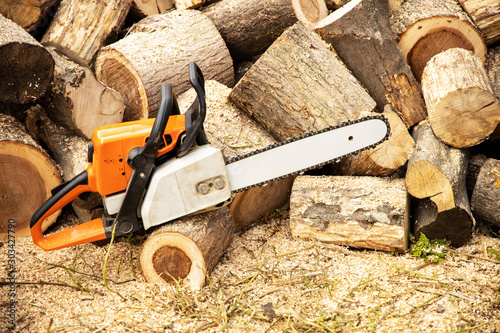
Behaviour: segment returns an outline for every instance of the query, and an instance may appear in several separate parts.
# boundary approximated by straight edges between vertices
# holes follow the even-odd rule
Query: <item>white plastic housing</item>
[[[230,198],[231,190],[222,153],[219,149],[206,145],[195,148],[183,157],[170,160],[161,165],[154,171],[147,191],[142,204],[141,213],[143,224],[145,229],[223,203]]]

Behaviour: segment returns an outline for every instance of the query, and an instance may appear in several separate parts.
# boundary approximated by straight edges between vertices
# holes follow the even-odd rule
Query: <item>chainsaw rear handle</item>
[[[101,219],[96,219],[59,232],[48,235],[44,235],[42,231],[42,223],[50,216],[68,204],[82,193],[91,192],[88,182],[88,178],[87,171],[83,171],[73,179],[60,185],[53,190],[53,194],[34,214],[30,222],[30,230],[34,243],[45,250],[53,250],[105,239],[106,235]]]

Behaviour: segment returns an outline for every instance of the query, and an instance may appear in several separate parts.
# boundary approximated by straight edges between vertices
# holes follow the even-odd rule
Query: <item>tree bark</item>
[[[104,44],[107,38],[119,32],[129,10],[131,5],[132,0],[96,0],[92,1],[70,0],[64,0],[59,6],[56,14],[42,39],[42,44],[53,46],[61,53],[82,65],[87,65],[90,63],[97,52]]]
[[[340,60],[316,34],[307,30],[302,23],[298,22],[284,33],[258,60],[232,90],[229,98],[239,107],[252,117],[278,141],[297,136],[309,131],[317,130],[346,121],[360,118],[363,113],[371,112],[377,106],[373,100]]]
[[[205,85],[207,105],[207,114],[204,124],[204,128],[211,145],[222,150],[225,157],[230,158],[246,154],[258,149],[265,147],[276,142],[266,131],[245,113],[238,109],[227,99],[231,89],[213,80],[208,80]],[[237,194],[230,205],[230,209],[234,220],[236,232],[244,231],[263,218],[275,212],[275,210],[282,207],[288,202],[294,177],[287,177],[286,179],[275,181],[261,187],[256,187]],[[181,110],[186,110],[196,95],[194,89],[190,89],[179,97],[179,103]]]
[[[327,242],[350,246],[374,249],[378,250],[403,252],[408,249],[409,213],[409,200],[403,179],[378,178],[373,177],[329,176],[318,177],[310,176],[298,176],[295,181],[292,190],[290,209],[290,226],[293,236],[308,239],[312,238]]]
[[[431,0],[408,0],[401,4],[400,9],[391,16],[391,22],[392,28],[398,38],[398,43],[407,62],[410,66],[416,79],[420,81],[422,74],[427,62],[435,55],[448,49],[459,47],[472,51],[484,62],[486,58],[486,46],[480,33],[466,14],[455,0],[445,0],[438,2]]]
[[[48,47],[55,61],[55,74],[51,92],[50,101],[47,108],[50,116],[54,121],[87,138],[90,139],[95,128],[100,126],[118,123],[122,121],[125,108],[124,99],[120,94],[104,85],[96,79],[92,71],[87,67],[81,66],[58,54],[55,50]]]
[[[0,101],[9,102],[13,102],[23,104],[34,101],[44,94],[51,82],[54,70],[54,61],[49,52],[26,31],[17,24],[10,20],[0,15],[0,78]]]
[[[416,81],[398,45],[389,23],[389,8],[387,0],[353,0],[314,26],[314,30],[326,41],[331,44],[342,60],[360,82],[377,102],[378,108],[381,112],[386,104],[392,104],[407,126],[410,127],[426,118],[425,106]]]
[[[33,32],[41,25],[42,25],[47,15],[60,0],[4,0],[0,2],[0,14],[16,23],[29,32]]]
[[[370,176],[386,176],[392,173],[401,167],[407,162],[415,147],[415,143],[402,120],[394,111],[392,105],[387,105],[383,114],[388,119],[391,134],[388,140],[385,141],[373,148],[342,158],[339,162],[332,165],[334,174],[341,175]]]
[[[234,230],[234,224],[228,208],[224,208],[192,216],[188,216],[161,226],[149,236],[142,246],[140,256],[140,263],[143,275],[149,283],[174,283],[180,280],[186,285],[192,288],[201,288],[205,283],[205,275],[210,273],[231,243]]]
[[[196,62],[202,71],[206,80],[213,79],[230,86],[234,84],[234,74],[231,58],[222,38],[211,21],[198,11],[192,10],[178,10],[159,15],[149,16],[135,25],[126,37],[102,49],[97,56],[96,63],[96,75],[97,79],[118,92],[124,97],[126,106],[124,121],[154,117],[159,107],[161,99],[160,88],[165,81],[172,84],[174,94],[179,94],[190,88],[189,80],[188,63],[192,61]]]
[[[414,233],[417,238],[422,233],[431,239],[447,239],[454,246],[462,246],[471,238],[472,228],[475,222],[471,212],[466,187],[466,175],[469,150],[450,147],[438,140],[434,134],[428,121],[423,121],[414,129],[413,136],[416,143],[416,147],[408,163],[406,178],[406,184],[408,191],[413,197],[418,198],[414,214]]]
[[[500,201],[500,161],[495,159],[487,159],[484,164],[483,164],[477,177],[473,192],[471,198],[471,208],[473,213],[476,218],[495,226],[500,227],[500,211],[498,208],[498,204]]]
[[[250,59],[255,56],[262,54],[283,32],[287,28],[294,24],[297,20],[290,0],[223,0],[214,3],[201,9],[202,12],[212,21],[224,40],[235,63]]]
[[[61,183],[59,172],[55,164],[43,149],[33,139],[26,131],[25,127],[11,116],[0,114],[0,198],[0,209],[2,216],[0,223],[0,238],[6,237],[8,230],[8,221],[11,219],[15,220],[15,237],[30,236],[30,221],[33,214],[51,195],[50,190]],[[60,213],[55,213],[42,223],[42,230],[45,230],[56,221]]]
[[[474,146],[485,140],[495,129],[500,120],[500,103],[493,93],[486,71],[481,62],[473,53],[461,48],[453,48],[445,51],[433,57],[428,63],[423,73],[422,80],[422,89],[426,103],[429,116],[429,121],[436,136],[445,143],[457,148],[464,148]]]
[[[500,41],[500,6],[497,0],[458,0],[463,8],[468,14],[477,26],[482,35],[484,36],[485,42],[488,46],[493,45],[499,41]]]

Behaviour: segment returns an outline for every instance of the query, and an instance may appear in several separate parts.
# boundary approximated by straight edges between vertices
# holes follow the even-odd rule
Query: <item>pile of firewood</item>
[[[204,230],[200,233],[228,240],[207,265],[208,270],[214,266],[234,232],[245,228],[289,202],[292,235],[346,245],[402,252],[408,248],[408,234],[423,234],[430,238],[445,238],[457,247],[469,241],[477,219],[500,226],[500,162],[493,153],[477,154],[484,146],[493,146],[500,133],[496,128],[500,120],[500,6],[497,0],[348,0],[219,0],[94,0],[43,0],[35,7],[19,0],[0,3],[0,191],[0,235],[7,232],[8,219],[16,219],[18,235],[28,234],[31,215],[49,196],[53,187],[74,177],[87,167],[87,147],[96,126],[154,117],[159,106],[161,83],[170,82],[182,105],[193,96],[188,79],[188,62],[195,61],[205,75],[208,112],[205,128],[210,141],[228,156],[240,155],[278,141],[379,112],[391,123],[391,138],[374,148],[357,153],[311,174],[282,180],[237,195],[230,206],[218,212],[217,219],[224,222],[216,232]],[[71,203],[81,221],[99,217],[103,206],[98,194]],[[44,223],[45,230],[59,218],[54,215]],[[201,258],[211,251],[202,248]]]

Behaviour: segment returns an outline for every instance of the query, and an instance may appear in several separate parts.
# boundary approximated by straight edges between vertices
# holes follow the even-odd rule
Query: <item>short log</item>
[[[422,76],[422,89],[429,116],[429,121],[436,136],[445,143],[457,148],[464,148],[476,145],[485,140],[495,129],[500,120],[500,102],[493,92],[485,69],[480,59],[471,52],[461,48],[453,48],[440,53],[435,56],[427,63]]]
[[[48,51],[26,31],[22,27],[10,20],[0,15],[0,78],[0,101],[7,102],[13,102],[22,104],[34,101],[44,94],[50,85],[54,71],[54,61]]]
[[[106,39],[119,32],[124,22],[133,0],[97,0],[91,1],[65,0],[60,3],[56,13],[42,39],[42,44],[53,46],[60,52],[75,61],[83,65],[88,65],[92,60],[99,49],[103,46]]]
[[[163,13],[168,10],[172,9],[174,6],[174,0],[133,0],[130,10],[129,15],[133,15],[135,17],[140,17],[141,19],[146,16]]]
[[[165,14],[149,16],[137,23],[130,31],[126,37],[101,49],[97,56],[96,63],[96,75],[97,79],[118,92],[124,97],[126,109],[123,121],[142,119],[155,116],[161,100],[160,86],[166,82],[172,84],[174,93],[179,94],[190,88],[188,64],[192,61],[196,62],[202,71],[206,80],[213,79],[230,86],[234,85],[234,72],[230,55],[219,32],[208,18],[198,11],[192,10],[176,10]]]
[[[423,121],[414,128],[413,135],[416,147],[408,162],[406,177],[406,184],[409,194],[418,199],[414,211],[414,233],[417,239],[422,232],[430,239],[447,239],[454,246],[462,246],[470,240],[475,221],[471,211],[466,186],[466,177],[469,149],[460,149],[451,147],[441,142],[434,134],[428,121]]]
[[[500,41],[500,6],[497,0],[458,0],[465,11],[471,18],[477,26],[482,35],[484,36],[485,42],[488,46],[493,45]]]
[[[416,79],[420,80],[426,64],[434,55],[451,48],[462,48],[472,51],[484,62],[486,58],[486,46],[481,34],[456,0],[445,0],[437,2],[432,0],[406,0],[401,6],[391,17],[391,25],[393,30],[398,38],[398,43],[406,60],[411,67]]]
[[[29,32],[33,32],[40,26],[42,26],[46,19],[46,16],[53,10],[53,6],[60,0],[4,0],[0,2],[0,14],[16,23]]]
[[[184,217],[178,220],[165,224],[153,232],[142,245],[139,259],[143,276],[148,282],[161,284],[181,282],[194,289],[203,287],[205,283],[205,276],[211,272],[231,243],[234,231],[234,224],[228,207],[196,215]]]
[[[498,227],[500,227],[500,211],[499,207],[500,197],[500,162],[499,160],[488,158],[482,166],[477,176],[473,192],[471,198],[471,206],[472,212],[477,219]]]
[[[358,119],[365,113],[370,112],[375,108],[376,103],[325,42],[316,34],[310,31],[298,21],[294,26],[290,27],[277,39],[248,71],[233,89],[229,97],[238,107],[246,112],[277,140],[282,141],[288,138],[298,136],[306,132],[322,129],[346,121]]]
[[[328,16],[328,9],[325,0],[292,0],[292,5],[296,16],[299,21],[303,23],[307,27],[312,27],[323,19]]]
[[[312,27],[326,41],[331,44],[342,60],[366,89],[377,103],[378,110],[382,111],[387,104],[392,104],[405,123],[408,128],[426,118],[425,105],[418,84],[399,47],[389,22],[389,6],[387,0],[353,0]]]
[[[403,252],[408,249],[409,215],[409,199],[405,187],[404,179],[397,179],[370,177],[336,176],[300,176],[295,179],[290,202],[290,227],[293,236],[308,239],[317,239],[321,241],[356,247],[395,252]]]
[[[15,237],[30,236],[30,221],[33,214],[51,195],[51,190],[62,182],[59,171],[55,163],[45,151],[27,132],[24,125],[11,116],[0,114],[0,198],[0,209],[2,216],[0,223],[0,238],[5,238],[8,233],[8,220],[15,220]],[[60,213],[55,213],[44,221],[41,229],[45,230],[56,221]]]

